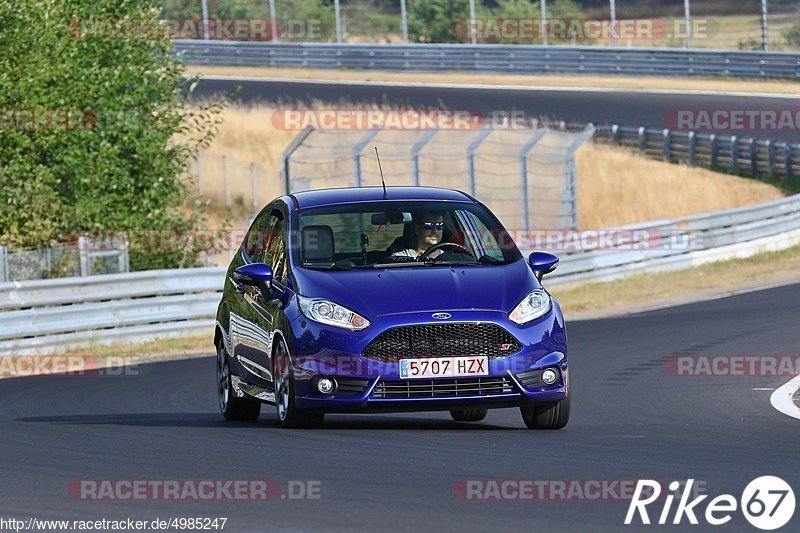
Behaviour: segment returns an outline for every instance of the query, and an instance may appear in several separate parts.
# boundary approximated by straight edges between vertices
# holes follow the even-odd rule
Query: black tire
[[[551,430],[556,430],[564,428],[568,423],[570,415],[570,396],[565,399],[557,402],[552,402],[522,407],[520,409],[523,420],[528,429]]]
[[[230,365],[224,343],[221,339],[217,348],[217,388],[218,404],[221,412],[227,420],[236,421],[254,421],[258,419],[260,414],[261,404],[259,401],[246,398],[239,398],[234,394],[231,379],[231,374]]]
[[[488,410],[487,408],[473,408],[475,409],[457,410],[451,410],[450,414],[454,421],[463,422],[475,422],[482,421],[487,416]]]
[[[324,414],[297,409],[295,405],[295,385],[293,377],[289,373],[289,364],[287,351],[283,343],[279,343],[273,356],[275,396],[276,411],[280,425],[285,428],[305,429],[320,428],[324,423]]]

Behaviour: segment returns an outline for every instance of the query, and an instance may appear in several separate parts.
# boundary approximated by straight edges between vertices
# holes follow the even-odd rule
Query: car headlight
[[[550,310],[552,305],[550,296],[543,290],[539,289],[535,289],[525,296],[509,315],[510,320],[520,325],[531,321],[544,315]]]
[[[301,311],[307,318],[324,324],[356,331],[364,329],[370,325],[369,321],[365,318],[350,310],[336,303],[323,299],[306,298],[298,295],[298,300]]]

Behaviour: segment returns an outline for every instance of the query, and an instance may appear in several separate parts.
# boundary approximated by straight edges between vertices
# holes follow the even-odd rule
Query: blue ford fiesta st
[[[463,192],[427,187],[370,187],[306,191],[278,197],[258,214],[229,267],[216,319],[217,389],[220,411],[229,420],[257,420],[262,403],[274,404],[282,427],[320,427],[326,413],[382,412],[448,410],[455,421],[474,422],[482,420],[490,408],[518,407],[528,429],[561,429],[567,424],[570,413],[565,325],[559,304],[541,287],[541,277],[555,269],[558,257],[537,251],[524,260],[505,229],[485,205]]]

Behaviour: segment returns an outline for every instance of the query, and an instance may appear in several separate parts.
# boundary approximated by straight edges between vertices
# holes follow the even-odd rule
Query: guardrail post
[[[282,154],[281,158],[283,166],[282,170],[284,186],[284,194],[288,194],[292,193],[291,186],[290,159],[296,150],[315,129],[311,126],[307,126],[290,144]]]
[[[424,147],[439,130],[433,129],[424,133],[418,141],[413,146],[411,150],[412,170],[413,182],[415,186],[420,186],[419,163],[419,154]]]
[[[90,275],[89,248],[89,239],[85,236],[79,237],[79,242],[80,276],[85,277]]]
[[[371,129],[354,145],[352,155],[353,155],[354,173],[354,187],[361,187],[362,181],[361,154],[368,143],[380,130],[376,128]]]
[[[129,254],[129,242],[128,238],[127,233],[122,233],[121,237],[122,239],[120,253],[118,257],[118,264],[120,273],[126,273],[130,271]]]
[[[713,170],[716,169],[718,160],[718,140],[715,134],[711,134],[709,137],[710,146],[709,147],[710,157],[709,168]]]
[[[734,174],[738,174],[739,170],[739,162],[738,145],[738,141],[737,136],[733,135],[731,138],[731,146],[730,150],[731,154],[731,169]]]
[[[755,139],[750,139],[750,144],[749,148],[750,156],[750,169],[751,177],[756,178],[758,175],[757,145]]]
[[[793,174],[792,163],[792,157],[793,145],[790,143],[784,143],[784,163],[785,179],[791,178]]]
[[[8,262],[8,249],[4,246],[0,246],[0,281],[6,282],[9,281]]]
[[[611,127],[612,138],[613,142],[616,146],[620,144],[620,140],[619,135],[620,135],[619,126],[618,124],[613,124]]]
[[[256,214],[258,210],[257,199],[257,176],[256,165],[252,161],[250,165],[251,183],[251,202],[252,212]]]
[[[529,208],[528,201],[527,156],[530,151],[535,145],[548,131],[547,129],[534,131],[530,139],[522,148],[519,153],[520,163],[520,179],[523,225],[526,231],[530,231]]]
[[[467,150],[468,177],[469,181],[469,188],[471,196],[476,196],[476,187],[475,164],[474,160],[475,154],[481,143],[492,133],[493,129],[490,127],[486,127],[481,130],[473,141],[468,145]]]
[[[769,178],[772,179],[775,177],[775,161],[774,144],[768,139],[766,142],[767,153]]]
[[[688,134],[688,161],[690,166],[696,166],[696,135],[694,131],[690,131]]]
[[[671,139],[671,132],[669,129],[665,128],[662,133],[663,137],[663,158],[665,162],[670,162],[671,156],[671,149],[670,145]]]
[[[643,126],[638,127],[638,140],[639,150],[640,154],[644,155],[646,153],[647,129]]]

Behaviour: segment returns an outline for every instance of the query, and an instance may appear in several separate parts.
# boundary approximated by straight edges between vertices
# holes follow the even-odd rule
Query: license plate
[[[455,357],[412,359],[401,359],[399,363],[400,378],[407,379],[445,377],[482,376],[488,375],[488,356],[475,356],[473,357]]]

